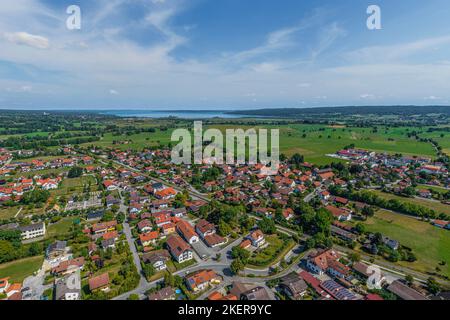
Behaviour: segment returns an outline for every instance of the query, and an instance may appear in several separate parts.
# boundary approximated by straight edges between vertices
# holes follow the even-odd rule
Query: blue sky
[[[332,106],[337,105],[433,104],[450,105],[450,3],[446,0],[378,0],[372,1],[356,0],[128,0],[14,0],[0,6],[0,108],[114,109],[217,109]],[[65,9],[70,5],[79,5],[82,11],[82,30],[67,30]],[[382,30],[367,30],[367,7],[373,3],[381,8]]]

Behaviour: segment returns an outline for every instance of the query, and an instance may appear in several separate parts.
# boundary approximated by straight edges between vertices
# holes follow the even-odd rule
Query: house
[[[214,233],[204,237],[204,241],[208,246],[212,248],[225,244],[227,241],[225,238],[215,233]]]
[[[118,188],[118,187],[115,181],[110,180],[107,180],[103,181],[103,184],[105,188],[109,191],[117,190]]]
[[[288,221],[294,217],[294,212],[292,208],[285,208],[287,209],[283,209],[282,212],[283,217]]]
[[[171,223],[164,224],[161,226],[164,235],[168,235],[172,234],[176,232],[176,226],[175,224],[170,222]]]
[[[241,294],[241,300],[247,300],[251,301],[258,300],[271,300],[265,288],[260,286],[251,289]]]
[[[279,285],[282,291],[292,299],[297,300],[303,297],[307,292],[308,287],[306,283],[299,275],[295,273],[292,273],[282,278],[280,283]]]
[[[306,271],[300,271],[299,275],[313,290],[323,298],[325,299],[329,299],[330,295],[319,285],[321,285],[321,281],[308,272]]]
[[[98,290],[105,291],[109,290],[110,281],[108,273],[105,273],[98,276],[90,278],[88,282],[90,291],[93,292]]]
[[[239,246],[243,249],[245,249],[249,248],[252,244],[252,242],[248,239],[244,239]]]
[[[387,290],[393,293],[397,296],[404,300],[429,300],[428,298],[417,291],[409,287],[398,280],[394,280],[387,288]]]
[[[319,196],[320,196],[321,199],[325,201],[329,200],[330,196],[330,193],[329,192],[325,190],[325,191],[320,192]]]
[[[100,210],[97,211],[89,212],[87,216],[87,221],[91,221],[98,220],[102,218],[104,214],[104,211]]]
[[[334,250],[328,249],[330,250],[320,251],[308,257],[306,264],[307,267],[313,272],[317,274],[322,275],[326,272],[329,266],[329,262],[332,261],[339,259],[339,255]]]
[[[137,225],[139,232],[142,233],[150,232],[153,228],[152,223],[148,220],[141,220]]]
[[[145,264],[151,264],[157,272],[161,271],[166,269],[166,262],[170,259],[170,255],[168,251],[166,250],[156,250],[158,251],[154,251],[147,253],[145,253],[142,258]]]
[[[445,228],[450,229],[450,223],[449,221],[439,220],[433,220],[432,223],[434,226],[441,228]]]
[[[357,297],[351,292],[345,288],[334,281],[332,280],[326,280],[320,284],[321,289],[322,288],[335,299],[338,300],[357,300]]]
[[[194,292],[201,291],[205,290],[208,286],[215,284],[220,284],[221,280],[223,279],[212,270],[201,270],[196,272],[191,275],[186,277],[186,283],[189,289]]]
[[[250,233],[250,235],[246,238],[251,241],[252,245],[257,248],[258,248],[264,245],[265,244],[265,240],[264,235],[262,231],[258,229]]]
[[[78,271],[74,273],[66,276],[60,279],[56,280],[55,285],[55,295],[54,300],[80,300],[81,296],[81,283],[80,272]]]
[[[200,237],[204,239],[206,235],[207,236],[216,233],[216,230],[214,225],[204,219],[200,219],[198,223],[196,224],[195,229],[198,235],[200,235]]]
[[[175,300],[176,298],[176,294],[175,290],[171,287],[166,287],[162,289],[148,295],[148,300]]]
[[[164,200],[166,200],[174,198],[177,194],[177,193],[173,188],[169,187],[160,191],[157,191],[154,193],[156,198]]]
[[[41,237],[45,236],[46,230],[45,223],[43,222],[39,222],[41,223],[32,224],[27,226],[19,227],[19,231],[21,232],[22,240],[27,240],[39,237]]]
[[[184,220],[180,220],[176,225],[177,230],[184,239],[190,244],[197,243],[199,240],[199,238],[193,227],[188,222]]]
[[[111,249],[115,249],[116,238],[108,238],[106,239],[101,241],[101,245],[102,249],[106,251],[106,250]]]
[[[55,242],[49,245],[46,250],[46,255],[47,259],[51,260],[55,260],[60,258],[65,255],[67,242],[65,241],[55,241]]]
[[[117,221],[116,220],[112,220],[114,221],[111,221],[99,223],[94,224],[91,229],[94,234],[102,234],[110,231],[114,231],[117,225]]]
[[[418,191],[419,196],[423,198],[430,198],[432,197],[432,193],[428,190],[426,189],[422,189]]]
[[[157,231],[152,231],[147,233],[141,234],[139,235],[140,243],[145,247],[155,244],[159,238],[159,232]]]
[[[326,208],[334,217],[340,221],[347,221],[351,220],[352,216],[352,214],[350,210],[346,208],[338,208],[334,206],[330,205],[326,206]]]
[[[172,235],[170,236],[169,236],[166,242],[167,248],[168,246],[169,251],[173,257],[178,263],[182,263],[189,260],[193,259],[193,252],[188,244],[184,241],[183,241],[181,237],[177,235]]]
[[[51,273],[55,275],[65,275],[74,273],[82,269],[85,263],[85,261],[84,257],[79,257],[77,258],[60,262],[58,266],[52,268]]]

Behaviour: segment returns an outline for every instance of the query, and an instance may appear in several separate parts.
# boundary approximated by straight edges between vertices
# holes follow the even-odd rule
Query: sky
[[[16,0],[2,2],[0,9],[0,109],[158,109],[234,109],[360,105],[450,105],[450,2],[446,0],[227,0]],[[66,27],[67,7],[77,5],[81,10],[81,30],[71,30]],[[378,5],[381,11],[381,30],[368,30],[366,22],[369,16],[367,9],[369,5]]]

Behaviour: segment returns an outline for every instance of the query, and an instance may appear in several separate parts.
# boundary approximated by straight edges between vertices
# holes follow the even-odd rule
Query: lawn
[[[96,183],[96,179],[92,176],[84,176],[76,178],[65,178],[61,183],[58,189],[53,190],[52,193],[54,195],[71,195],[74,193],[82,193],[83,191],[84,185],[91,183],[91,191],[97,191]]]
[[[31,257],[2,264],[0,266],[0,278],[7,277],[11,277],[10,282],[21,282],[27,277],[31,275],[41,267],[43,262],[43,256],[34,256],[36,257]]]
[[[443,274],[450,276],[450,231],[435,227],[428,223],[413,218],[383,210],[379,210],[374,217],[370,218],[365,224],[370,232],[379,232],[398,241],[403,245],[412,249],[414,253],[417,257],[417,261],[413,263],[405,262],[399,262],[399,264],[415,269],[422,272],[436,272],[435,268],[438,266]],[[442,260],[446,262],[445,266],[438,265]]]
[[[429,208],[436,211],[438,214],[441,213],[450,214],[450,206],[442,203],[438,201],[432,200],[413,198],[408,198],[399,196],[392,194],[387,193],[377,190],[371,191],[374,192],[379,196],[387,200],[394,199],[398,200],[402,202],[407,202],[425,207]]]
[[[253,268],[265,268],[279,261],[295,244],[293,240],[289,240],[288,242],[285,242],[276,235],[269,235],[265,237],[267,244],[269,245],[264,248],[255,252],[250,258],[248,267]]]
[[[51,237],[59,235],[63,235],[69,232],[71,227],[73,223],[74,218],[65,218],[63,219],[62,219],[56,223],[52,224],[47,227],[47,237]]]

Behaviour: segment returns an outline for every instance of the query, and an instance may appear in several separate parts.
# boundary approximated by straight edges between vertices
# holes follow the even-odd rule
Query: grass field
[[[344,147],[353,144],[357,147],[380,152],[399,153],[407,155],[416,155],[434,157],[436,153],[430,143],[420,142],[413,138],[407,138],[408,129],[410,132],[415,128],[396,128],[392,129],[381,127],[375,132],[370,128],[352,128],[321,125],[296,124],[282,125],[267,125],[257,126],[241,124],[219,125],[210,125],[203,128],[217,128],[224,133],[226,129],[234,129],[241,128],[245,130],[252,128],[259,129],[280,129],[280,146],[281,152],[289,156],[295,153],[299,153],[305,156],[305,160],[320,165],[338,161],[325,155],[331,154]],[[129,149],[139,150],[146,146],[153,146],[161,143],[166,144],[170,141],[172,129],[166,131],[157,131],[153,133],[144,133],[127,136],[115,136],[107,134],[99,141],[92,144],[99,146],[106,147],[111,146],[122,150]],[[127,141],[131,143],[113,145],[113,141]]]
[[[31,275],[41,267],[43,262],[43,256],[34,256],[36,257],[31,257],[6,263],[0,265],[0,278],[7,277],[11,277],[10,282],[21,282],[27,277]]]
[[[52,195],[58,196],[59,195],[71,195],[74,193],[80,193],[83,191],[84,185],[91,183],[91,191],[97,191],[96,182],[95,177],[91,176],[83,176],[76,178],[65,178],[61,183],[58,189],[51,191]]]
[[[399,201],[403,202],[407,202],[418,205],[426,207],[434,210],[438,213],[441,213],[450,214],[450,206],[442,203],[438,201],[428,200],[427,199],[409,198],[399,196],[392,194],[386,193],[376,190],[375,190],[371,192],[374,192],[381,197],[388,200],[393,199],[399,200]]]
[[[62,219],[56,223],[49,225],[47,229],[47,237],[50,237],[58,235],[62,235],[68,233],[73,223],[74,218],[66,218]]]
[[[380,210],[371,218],[365,223],[369,232],[379,232],[398,241],[403,245],[412,249],[417,257],[417,261],[413,263],[405,262],[398,262],[403,266],[415,269],[422,272],[436,272],[435,268],[438,267],[442,270],[441,273],[450,277],[450,231],[435,227],[426,222],[420,221],[413,218],[389,212],[384,210]],[[438,265],[443,261],[447,262],[445,266]]]

